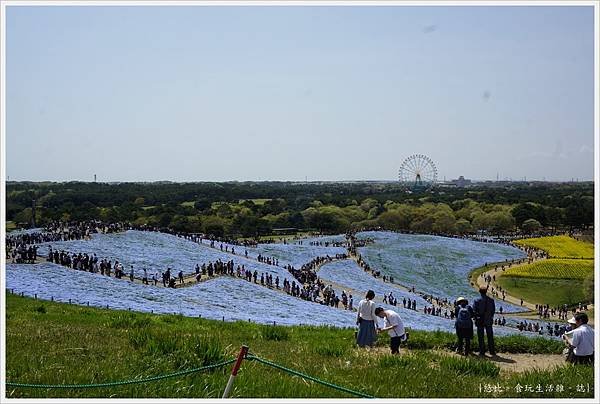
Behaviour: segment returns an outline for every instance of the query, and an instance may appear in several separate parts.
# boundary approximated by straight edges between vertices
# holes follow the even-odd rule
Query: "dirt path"
[[[523,299],[522,307],[528,309],[528,311],[516,313],[510,313],[510,316],[522,318],[526,320],[544,321],[539,316],[535,307],[535,303],[529,302]],[[504,275],[505,271],[492,269],[483,273],[483,276],[479,275],[476,280],[475,288],[477,289],[481,286],[487,286],[485,279],[488,275],[493,278],[494,274],[497,279],[489,284],[498,290],[498,285],[497,280]],[[506,294],[505,301],[513,304],[517,306],[521,306],[521,298],[516,297],[507,293]],[[511,268],[521,267],[519,266],[529,265],[529,262],[524,263],[511,266]],[[549,320],[556,321],[563,321],[552,315]],[[589,320],[589,325],[594,326],[594,319],[592,316]],[[588,305],[588,310],[594,310],[594,305]],[[546,258],[540,258],[533,261],[536,262]],[[500,297],[495,298],[501,301]],[[472,277],[471,280],[475,280]]]
[[[498,286],[497,281],[505,272],[501,270],[491,269],[479,275],[476,280],[475,289],[479,289],[479,287],[488,285],[485,279],[488,275],[493,279],[494,275],[497,279],[492,281],[489,285],[498,290]],[[521,298],[508,294],[505,289],[506,296],[507,297],[503,300],[514,305],[523,307],[531,311],[535,311],[535,304],[527,301],[523,299],[523,304],[521,305]],[[515,268],[529,264],[526,262],[522,264],[511,265],[510,269]],[[502,300],[500,296],[496,299]],[[536,262],[537,260],[533,261]]]
[[[536,369],[541,370],[548,370],[558,366],[565,366],[566,362],[564,356],[560,354],[553,354],[499,353],[493,357],[488,354],[482,358],[475,354],[469,356],[474,359],[488,361],[497,365],[500,369],[501,373],[519,373]],[[364,350],[366,355],[380,356],[389,355],[389,347],[376,347]],[[463,356],[450,350],[438,349],[434,349],[433,352],[440,355],[458,357]],[[416,350],[409,350],[405,348],[400,348],[400,355],[409,355],[419,351]]]

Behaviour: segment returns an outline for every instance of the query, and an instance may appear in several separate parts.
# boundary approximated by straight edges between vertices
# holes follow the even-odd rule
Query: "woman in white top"
[[[377,335],[375,325],[376,318],[375,313],[375,305],[373,301],[375,294],[373,290],[369,290],[366,295],[366,298],[360,301],[357,310],[358,310],[357,317],[357,325],[359,325],[359,330],[357,336],[357,344],[359,347],[372,346],[375,342]]]

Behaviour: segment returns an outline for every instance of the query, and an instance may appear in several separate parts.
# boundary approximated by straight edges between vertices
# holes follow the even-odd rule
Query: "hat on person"
[[[457,303],[455,304],[461,303],[459,302],[464,301],[468,303],[468,300],[464,297],[460,296],[462,297],[458,297],[455,302]]]
[[[572,317],[572,318],[568,320],[568,323],[572,324],[576,324],[576,320],[575,317]]]

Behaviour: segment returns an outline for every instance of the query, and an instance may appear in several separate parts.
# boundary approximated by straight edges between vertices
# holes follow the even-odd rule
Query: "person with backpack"
[[[475,318],[475,323],[477,330],[479,349],[479,354],[481,357],[485,356],[484,331],[487,336],[489,355],[496,356],[493,334],[493,319],[495,312],[495,303],[493,299],[487,296],[487,287],[483,286],[479,288],[480,298],[475,299],[473,307]]]
[[[474,316],[474,312],[472,308],[468,303],[467,299],[463,297],[459,297],[456,301],[455,306],[455,327],[458,340],[457,353],[463,353],[467,357],[471,351],[471,340],[473,337],[473,323],[472,319]]]

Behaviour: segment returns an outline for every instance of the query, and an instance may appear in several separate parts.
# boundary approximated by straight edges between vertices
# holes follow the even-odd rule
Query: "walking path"
[[[485,279],[489,276],[492,280],[492,281],[489,285],[493,287],[498,291],[498,287],[497,280],[503,275],[505,271],[495,269],[491,269],[477,276],[475,287],[477,290],[481,287],[489,286]],[[513,304],[517,306],[521,306],[532,311],[536,311],[535,304],[527,301],[523,298],[523,302],[521,305],[521,298],[511,295],[504,289],[506,296],[505,301],[509,303]],[[522,264],[511,265],[510,269],[526,265],[530,265],[526,262]],[[499,296],[496,298],[501,301],[504,300]],[[533,261],[534,262],[541,260],[542,259],[538,259]],[[496,280],[493,279],[495,275]]]

